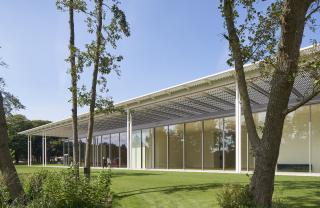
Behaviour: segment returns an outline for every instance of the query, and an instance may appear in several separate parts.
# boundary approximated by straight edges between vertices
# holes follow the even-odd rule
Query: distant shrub
[[[222,190],[217,196],[217,200],[220,208],[257,208],[253,200],[253,198],[249,190],[249,185],[231,184],[233,185],[225,185]],[[272,208],[287,208],[287,207],[281,198],[275,198],[273,201]]]

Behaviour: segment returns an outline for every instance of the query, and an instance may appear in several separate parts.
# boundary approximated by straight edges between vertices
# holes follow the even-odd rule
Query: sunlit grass
[[[114,193],[114,203],[115,207],[135,208],[141,208],[162,207],[166,208],[185,207],[197,208],[204,207],[217,207],[216,195],[220,191],[224,184],[231,183],[248,183],[249,179],[247,175],[231,174],[203,173],[175,172],[147,171],[112,170],[113,175],[112,184],[112,189]],[[276,176],[276,188],[275,195],[285,200],[289,207],[320,207],[320,177]],[[17,166],[18,174],[26,175],[44,168],[38,167]],[[47,168],[46,169],[53,171],[59,170],[59,168]],[[94,175],[100,170],[92,170]]]

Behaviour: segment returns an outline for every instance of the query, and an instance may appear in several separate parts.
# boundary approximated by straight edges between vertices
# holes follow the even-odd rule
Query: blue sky
[[[224,70],[228,68],[225,62],[228,56],[228,45],[221,35],[224,31],[222,18],[218,10],[218,0],[204,0],[200,1],[194,0],[138,0],[134,1],[122,0],[122,8],[126,13],[131,29],[131,36],[121,41],[118,48],[118,53],[124,56],[124,60],[121,65],[121,77],[111,75],[109,85],[110,91],[109,95],[117,102],[177,84]],[[0,75],[6,79],[8,90],[20,98],[26,109],[20,112],[31,119],[43,119],[55,121],[71,116],[70,93],[67,89],[70,82],[69,76],[66,72],[68,67],[64,60],[69,55],[67,46],[69,34],[67,14],[56,10],[55,0],[32,0],[26,1],[16,0],[2,1],[0,9],[1,28],[0,33],[0,55],[10,68],[0,71]],[[81,46],[89,40],[81,19],[76,18],[76,43]],[[307,37],[302,46],[310,45]],[[89,75],[85,75],[84,79],[89,79]],[[84,113],[87,109],[80,109]]]

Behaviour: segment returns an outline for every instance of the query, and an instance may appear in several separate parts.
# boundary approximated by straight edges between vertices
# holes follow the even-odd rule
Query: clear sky
[[[221,35],[224,31],[222,18],[218,10],[218,0],[138,0],[134,1],[122,0],[122,7],[126,14],[131,28],[131,36],[121,41],[117,51],[125,58],[121,65],[121,77],[111,76],[109,85],[110,91],[109,95],[117,102],[155,91],[167,87],[214,73],[227,69],[226,60],[228,56],[228,45]],[[0,33],[0,56],[9,65],[8,69],[0,70],[0,76],[4,77],[7,83],[7,89],[18,97],[27,108],[19,113],[26,115],[30,119],[40,119],[56,121],[71,116],[70,92],[66,89],[70,86],[70,75],[66,73],[68,66],[64,60],[68,55],[68,40],[69,34],[67,13],[57,12],[54,0],[11,0],[1,2],[0,13],[1,28]],[[81,19],[76,18],[76,44],[82,45],[89,40]],[[308,37],[304,39],[303,47],[309,45]],[[85,75],[85,79],[89,79],[89,76]],[[85,112],[86,108],[79,111]]]

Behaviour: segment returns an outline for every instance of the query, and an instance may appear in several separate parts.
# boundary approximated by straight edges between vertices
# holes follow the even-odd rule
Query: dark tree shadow
[[[299,194],[296,196],[284,196],[285,204],[289,207],[320,207],[320,179],[317,181],[298,181],[300,180],[294,181],[278,181],[274,184],[279,188],[281,192],[286,192],[290,190],[293,190]]]
[[[185,191],[205,191],[211,189],[220,188],[224,185],[217,183],[210,183],[208,184],[201,184],[187,185],[167,186],[161,187],[157,187],[141,189],[132,190],[130,191],[120,192],[116,194],[115,198],[119,200],[124,198],[136,195],[144,194],[149,193],[160,192],[158,193],[171,194],[176,192]]]
[[[126,171],[128,172],[122,171],[124,172],[120,171],[122,172],[112,172],[112,176],[113,178],[127,176],[151,176],[162,175],[158,173],[146,172],[136,172]]]

